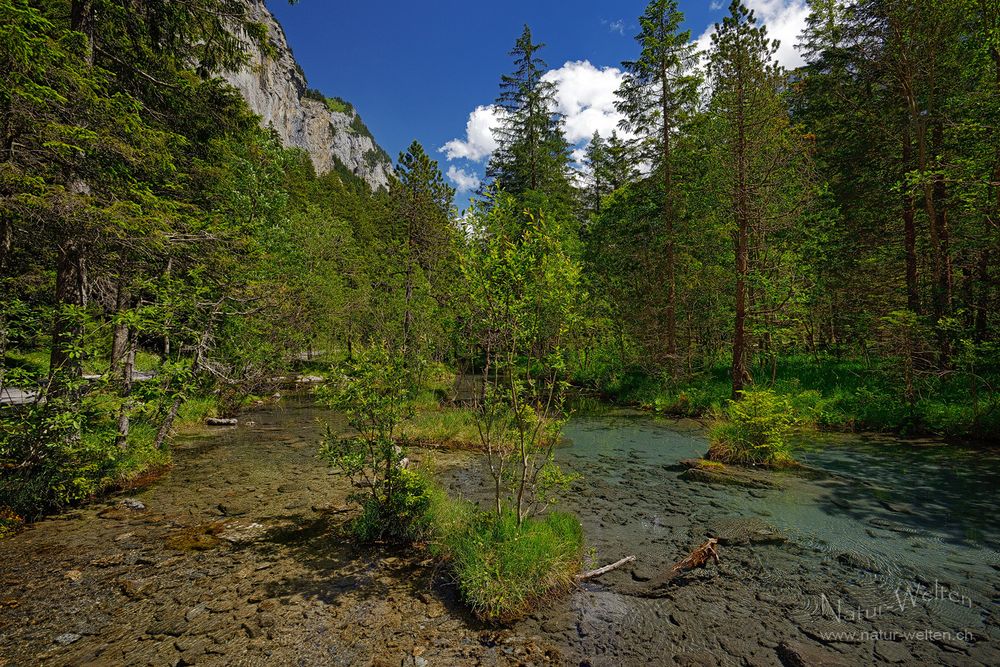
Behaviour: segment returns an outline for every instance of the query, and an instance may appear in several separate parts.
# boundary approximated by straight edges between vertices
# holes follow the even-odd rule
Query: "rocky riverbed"
[[[685,479],[681,461],[704,452],[704,439],[696,425],[659,424],[641,416],[623,414],[573,420],[558,459],[582,476],[562,506],[580,516],[596,565],[635,553],[637,562],[587,584],[510,629],[485,628],[465,613],[444,573],[422,554],[356,549],[343,536],[348,486],[314,457],[323,419],[331,417],[302,398],[244,416],[239,427],[178,441],[174,469],[150,488],[45,521],[0,544],[0,665],[585,665],[715,665],[1000,664],[997,624],[1000,577],[993,523],[979,520],[980,532],[938,530],[919,506],[867,490],[869,482],[831,472],[826,478],[776,475],[774,488],[752,488]],[[432,456],[437,474],[453,493],[479,499],[485,492],[481,463],[472,454],[415,452],[418,459]],[[663,573],[711,535],[719,538],[721,563],[668,581]]]

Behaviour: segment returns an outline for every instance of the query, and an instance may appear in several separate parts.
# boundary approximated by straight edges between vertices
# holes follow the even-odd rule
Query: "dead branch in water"
[[[710,538],[702,545],[693,551],[688,557],[677,563],[671,569],[671,573],[675,574],[698,568],[704,567],[710,559],[718,565],[720,561],[716,546],[718,543],[718,538]]]
[[[576,580],[581,581],[597,577],[620,567],[628,563],[635,561],[635,556],[633,555],[621,559],[609,565],[593,570],[576,575]]]

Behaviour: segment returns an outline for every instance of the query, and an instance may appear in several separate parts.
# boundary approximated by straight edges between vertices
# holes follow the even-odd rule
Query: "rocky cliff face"
[[[308,152],[319,175],[331,171],[338,160],[350,171],[368,183],[373,190],[388,187],[392,166],[391,158],[375,141],[357,113],[350,105],[338,100],[327,100],[308,92],[307,82],[288,45],[283,29],[261,0],[247,0],[260,21],[268,27],[270,40],[274,48],[274,56],[267,57],[257,51],[246,69],[226,74],[222,77],[239,90],[255,112],[262,117],[262,124],[274,128],[286,146],[302,148]]]

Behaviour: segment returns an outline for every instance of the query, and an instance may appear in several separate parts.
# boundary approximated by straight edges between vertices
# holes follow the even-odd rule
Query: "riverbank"
[[[928,374],[920,379],[912,404],[905,399],[906,390],[892,370],[876,360],[870,362],[796,356],[781,359],[775,368],[757,369],[758,388],[769,389],[791,404],[796,418],[801,422],[825,430],[852,432],[876,432],[907,436],[932,436],[955,440],[1000,444],[1000,381],[994,376],[1000,369],[984,368],[973,379],[961,372]],[[596,368],[580,367],[574,380],[576,385],[596,391],[605,399],[617,404],[675,417],[704,418],[720,413],[732,393],[728,365],[717,365],[692,377],[676,382],[640,372],[610,372]]]

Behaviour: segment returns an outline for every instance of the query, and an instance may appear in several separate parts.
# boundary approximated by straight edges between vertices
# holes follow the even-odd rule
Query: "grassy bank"
[[[821,428],[889,432],[904,435],[932,434],[946,437],[996,441],[1000,436],[1000,381],[994,368],[979,372],[974,382],[968,373],[929,374],[918,378],[912,402],[907,399],[905,388],[891,362],[848,360],[797,356],[780,359],[772,376],[772,368],[756,369],[757,387],[770,389],[790,405],[796,419]],[[612,401],[675,416],[701,417],[720,413],[729,399],[731,388],[728,365],[719,364],[693,377],[676,382],[639,372],[581,373],[574,380],[579,384],[595,388]]]
[[[477,617],[489,623],[502,624],[516,621],[530,613],[546,600],[569,591],[582,565],[583,535],[579,521],[573,515],[552,511],[538,517],[529,517],[519,524],[515,513],[509,509],[498,515],[495,511],[483,511],[471,503],[450,498],[442,489],[431,486],[427,515],[428,539],[432,553],[447,565],[462,598]]]
[[[49,447],[29,465],[18,468],[14,462],[19,453],[9,443],[9,433],[0,444],[0,454],[7,469],[0,483],[0,525],[0,537],[4,532],[4,524],[9,531],[25,520],[34,520],[54,511],[83,503],[106,494],[134,487],[143,479],[154,477],[156,472],[169,467],[171,459],[169,448],[158,448],[154,445],[159,425],[149,420],[134,421],[131,427],[127,447],[123,449],[114,446],[117,426],[109,419],[90,419],[77,440],[65,442],[58,447]],[[214,397],[197,397],[183,404],[174,425],[175,432],[190,432],[202,427],[205,417],[215,413]]]

